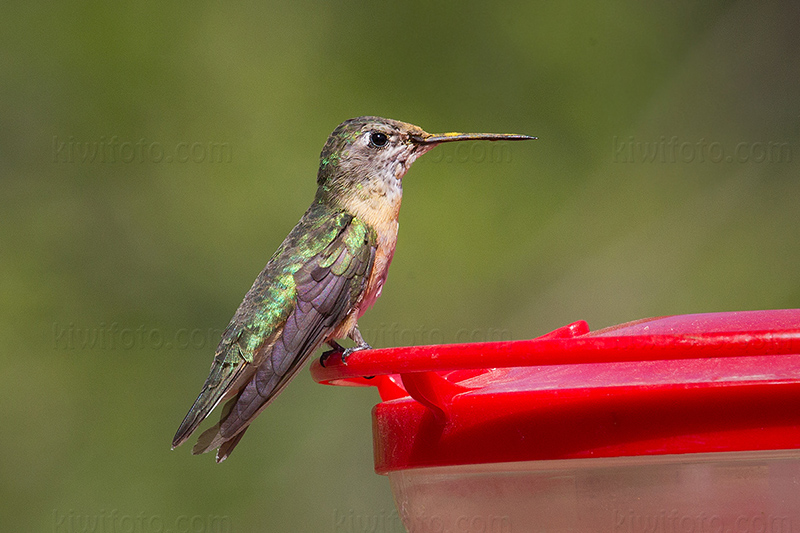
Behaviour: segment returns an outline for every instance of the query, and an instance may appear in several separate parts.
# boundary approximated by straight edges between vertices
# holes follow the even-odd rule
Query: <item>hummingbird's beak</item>
[[[538,137],[516,134],[473,133],[448,132],[440,134],[427,134],[411,135],[410,138],[412,142],[423,145],[437,144],[445,142],[459,141],[478,140],[498,141],[503,140],[534,140]]]

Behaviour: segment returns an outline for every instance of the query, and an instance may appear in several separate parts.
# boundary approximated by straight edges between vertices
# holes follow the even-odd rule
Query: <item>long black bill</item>
[[[450,133],[435,134],[417,135],[411,136],[411,140],[416,143],[423,144],[436,144],[446,142],[476,140],[483,140],[494,141],[509,140],[513,141],[522,140],[536,140],[538,137],[516,134],[475,133],[448,132]]]

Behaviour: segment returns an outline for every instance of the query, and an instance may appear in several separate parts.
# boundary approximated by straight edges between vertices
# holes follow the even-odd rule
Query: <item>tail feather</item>
[[[223,365],[218,365],[215,361],[215,366],[193,405],[182,422],[175,435],[172,444],[173,449],[186,441],[197,428],[232,388],[248,365],[244,360],[233,371],[224,376]]]
[[[227,402],[220,413],[220,420],[216,424],[209,428],[201,434],[192,449],[192,455],[198,455],[210,451],[222,445],[228,438],[222,436],[220,430],[221,425],[227,417],[231,410],[238,400],[239,394]]]
[[[243,428],[236,436],[220,445],[216,457],[216,462],[219,463],[225,460],[230,454],[243,436],[246,431],[249,427],[249,425]]]

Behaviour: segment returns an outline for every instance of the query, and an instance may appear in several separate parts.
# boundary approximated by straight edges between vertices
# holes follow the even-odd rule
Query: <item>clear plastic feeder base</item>
[[[480,532],[503,533],[519,532],[708,533],[784,533],[800,531],[800,450],[715,453],[501,463],[412,469],[392,472],[388,474],[401,519],[409,532]]]

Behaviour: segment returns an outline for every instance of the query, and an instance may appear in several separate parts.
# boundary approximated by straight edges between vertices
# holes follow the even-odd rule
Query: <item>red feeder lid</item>
[[[800,448],[800,309],[685,315],[646,319],[592,332],[584,321],[576,322],[533,340],[377,349],[353,353],[343,365],[339,359],[329,359],[326,367],[313,363],[312,376],[319,382],[346,385],[377,385],[383,402],[373,408],[375,468],[378,473],[422,467],[537,460]]]

